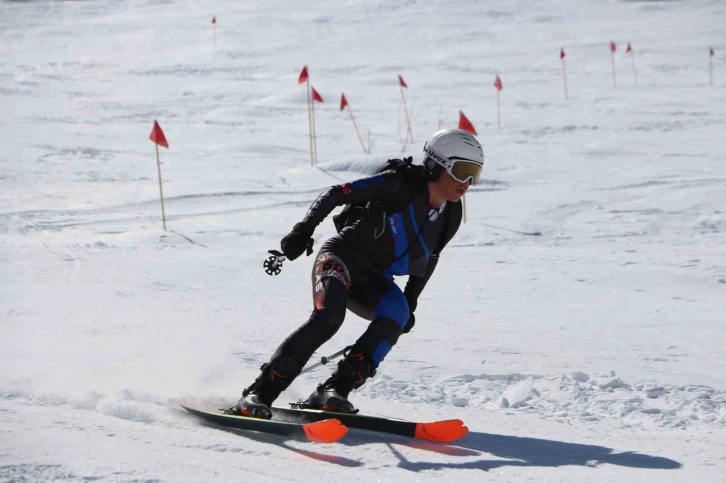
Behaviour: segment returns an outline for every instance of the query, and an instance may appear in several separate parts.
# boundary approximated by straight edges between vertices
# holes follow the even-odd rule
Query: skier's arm
[[[312,252],[313,241],[312,236],[315,229],[336,207],[346,204],[364,204],[369,201],[384,198],[388,195],[399,190],[403,182],[403,177],[394,171],[386,171],[374,176],[360,179],[350,183],[334,186],[322,193],[312,204],[302,222],[297,223],[291,232],[281,240],[281,249],[284,255],[290,260],[294,260],[306,252],[309,256]]]
[[[340,185],[333,186],[321,194],[312,204],[302,222],[313,230],[337,207],[347,204],[364,204],[369,201],[383,198],[387,195],[396,192],[402,184],[403,180],[401,175],[391,170],[376,175]]]

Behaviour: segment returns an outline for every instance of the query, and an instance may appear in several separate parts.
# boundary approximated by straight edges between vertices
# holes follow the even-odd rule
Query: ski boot
[[[243,391],[242,396],[235,406],[226,411],[227,414],[239,415],[263,419],[271,419],[272,415],[271,405],[299,374],[301,369],[297,363],[291,358],[287,357],[264,364],[261,368],[262,372],[252,384]]]
[[[346,358],[339,362],[337,370],[310,395],[308,399],[300,403],[300,407],[319,410],[354,414],[359,412],[348,399],[349,392],[363,385],[367,379],[375,375],[376,369],[365,354],[350,352]]]

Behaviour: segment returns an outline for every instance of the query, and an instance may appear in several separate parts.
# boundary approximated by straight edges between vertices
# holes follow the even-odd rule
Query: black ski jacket
[[[429,220],[429,209],[428,183],[423,174],[423,167],[417,166],[410,168],[404,172],[392,170],[330,188],[321,194],[312,204],[303,221],[313,228],[320,224],[337,206],[348,205],[368,205],[353,222],[340,230],[337,236],[353,251],[371,264],[370,268],[387,276],[400,275],[410,275],[404,291],[411,310],[415,310],[418,298],[436,267],[440,253],[459,228],[462,216],[461,202],[452,203],[447,202],[443,212],[434,220]]]

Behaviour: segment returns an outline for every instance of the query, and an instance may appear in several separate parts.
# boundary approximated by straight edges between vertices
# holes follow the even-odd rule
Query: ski
[[[366,415],[331,412],[309,409],[273,407],[273,420],[307,422],[320,421],[331,418],[335,418],[348,428],[352,428],[398,435],[427,441],[449,443],[457,440],[463,437],[468,433],[468,429],[460,419],[456,419],[425,422],[418,422]]]
[[[341,439],[347,433],[347,428],[334,415],[307,422],[289,422],[269,420],[225,414],[221,410],[214,412],[196,408],[183,404],[179,405],[193,415],[215,424],[241,429],[299,438],[304,437],[309,441],[321,443],[333,443]]]

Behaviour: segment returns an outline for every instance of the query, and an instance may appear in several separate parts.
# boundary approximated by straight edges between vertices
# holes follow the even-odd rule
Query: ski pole
[[[348,346],[342,349],[335,353],[327,357],[322,357],[320,361],[302,370],[300,374],[308,372],[322,365],[326,364],[332,360],[342,355],[346,355],[346,352],[350,350],[353,346]]]
[[[268,275],[273,276],[279,275],[282,269],[283,262],[285,258],[284,254],[276,250],[270,250],[267,252],[271,254],[268,259],[263,262],[263,266],[265,271]]]
[[[286,259],[284,253],[276,250],[268,250],[269,255],[268,259],[263,262],[263,266],[267,274],[271,276],[275,276],[281,273],[283,263]],[[314,240],[310,238],[306,247],[306,253],[309,257],[313,252],[313,246]]]

